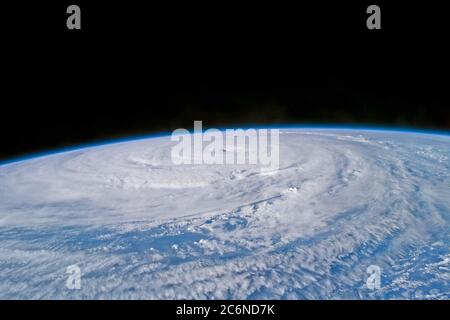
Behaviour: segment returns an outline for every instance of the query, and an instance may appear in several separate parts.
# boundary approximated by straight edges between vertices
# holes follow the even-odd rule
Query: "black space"
[[[173,130],[180,127],[191,128],[194,120],[204,120],[204,126],[234,127],[255,124],[299,124],[322,123],[403,127],[450,130],[449,66],[448,31],[446,12],[443,6],[431,3],[365,1],[355,2],[342,1],[288,2],[277,1],[248,3],[224,1],[190,2],[97,1],[22,1],[3,8],[2,83],[0,142],[0,159],[104,139]],[[66,9],[69,4],[79,4],[82,12],[82,30],[66,30]],[[366,30],[366,7],[371,4],[379,4],[382,12],[382,30]]]

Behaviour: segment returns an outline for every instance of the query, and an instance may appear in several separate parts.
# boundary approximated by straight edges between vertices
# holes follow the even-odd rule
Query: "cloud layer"
[[[443,136],[393,132],[326,130],[285,130],[280,134],[280,171],[270,175],[263,175],[256,165],[173,165],[170,156],[171,141],[169,137],[128,142],[79,150],[7,165],[0,168],[0,298],[54,299],[107,298],[134,299],[240,299],[259,298],[264,299],[417,298],[448,299],[450,295],[450,226],[450,138]],[[82,269],[81,290],[68,290],[65,285],[67,277],[66,268],[74,263]],[[378,265],[382,271],[381,288],[373,291],[366,287],[368,265]]]

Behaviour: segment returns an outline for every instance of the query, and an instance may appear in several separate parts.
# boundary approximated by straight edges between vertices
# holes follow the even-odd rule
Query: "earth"
[[[426,133],[374,130],[311,128],[285,128],[280,131],[280,168],[275,174],[263,174],[255,165],[173,165],[170,149],[175,143],[167,136],[150,138],[86,147],[4,164],[0,166],[0,299],[450,299],[450,136]],[[74,267],[79,269],[78,287],[70,287],[68,280]],[[372,270],[378,270],[379,285],[369,286]]]

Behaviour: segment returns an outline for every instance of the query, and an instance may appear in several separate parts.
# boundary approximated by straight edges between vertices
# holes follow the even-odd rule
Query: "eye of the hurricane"
[[[448,281],[450,229],[450,136],[403,132],[314,128],[310,129],[281,129],[279,139],[279,162],[276,169],[265,173],[260,164],[181,163],[172,157],[175,143],[168,136],[103,145],[45,156],[0,166],[0,298],[75,298],[259,299],[338,298],[449,298],[450,286]],[[67,267],[73,275],[80,270],[80,287],[73,290],[67,287]],[[248,149],[236,149],[250,158]]]

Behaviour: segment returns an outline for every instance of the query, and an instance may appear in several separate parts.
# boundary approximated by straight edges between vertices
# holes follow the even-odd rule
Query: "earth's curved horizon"
[[[317,131],[334,131],[339,130],[343,131],[368,132],[403,133],[404,134],[420,134],[436,136],[446,136],[450,137],[450,131],[439,129],[422,129],[411,127],[370,126],[334,125],[318,125],[310,125],[298,126],[292,125],[266,126],[262,125],[258,126],[220,127],[217,129],[223,131],[227,129],[235,129],[239,128],[244,130],[249,128],[260,129],[298,130]],[[51,148],[45,151],[36,151],[23,155],[5,158],[0,161],[0,167],[16,163],[59,154],[69,152],[98,147],[117,144],[151,139],[162,138],[170,136],[172,132],[166,131],[155,133],[125,136],[109,139],[98,139],[91,143],[82,143],[69,146],[65,146],[57,148]],[[194,131],[190,130],[191,134]]]
[[[114,141],[0,163],[0,298],[9,299],[450,299],[450,136],[444,132],[324,127],[280,127],[280,168],[275,175],[261,175],[256,167],[249,165],[173,165],[170,158],[171,141],[168,136],[155,135],[131,140]],[[67,266],[80,266],[81,288],[71,291],[67,286]],[[367,288],[369,266],[376,266],[381,272],[380,288]]]

